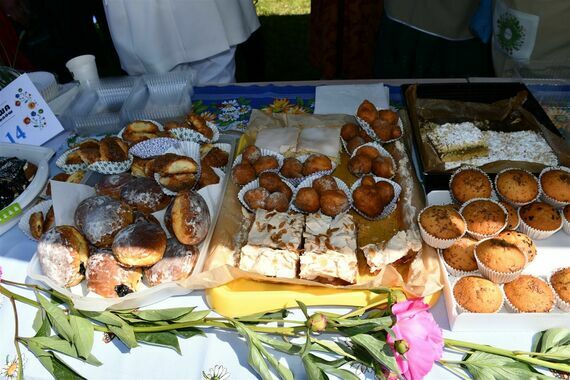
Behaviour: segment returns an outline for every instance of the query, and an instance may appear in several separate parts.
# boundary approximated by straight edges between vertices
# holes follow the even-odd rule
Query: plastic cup
[[[97,68],[95,61],[95,56],[91,55],[82,55],[71,59],[66,64],[66,66],[71,73],[74,79],[75,80],[79,81],[81,86],[90,87],[98,83],[99,79]]]

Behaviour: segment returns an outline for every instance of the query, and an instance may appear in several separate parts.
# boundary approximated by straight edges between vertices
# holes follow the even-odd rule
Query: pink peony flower
[[[414,299],[403,302],[399,302],[392,306],[392,312],[396,318],[396,322],[392,329],[397,339],[395,339],[388,334],[387,341],[391,346],[395,354],[397,363],[402,374],[407,380],[415,380],[422,379],[431,369],[435,361],[439,360],[442,356],[444,343],[443,342],[442,331],[433,318],[432,314],[428,311],[429,307],[422,299]]]

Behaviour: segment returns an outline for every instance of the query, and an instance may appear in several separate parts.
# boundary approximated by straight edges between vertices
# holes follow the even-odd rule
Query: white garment
[[[244,41],[260,26],[252,0],[104,0],[104,6],[111,35],[121,62],[121,67],[131,75],[147,73],[160,73],[169,71],[179,64],[200,61],[224,52],[230,52],[234,46]]]
[[[174,67],[171,71],[183,71],[188,70],[192,71],[194,80],[194,85],[204,85],[235,83],[235,47],[232,47],[228,50],[223,52],[199,61],[187,63],[182,63]]]

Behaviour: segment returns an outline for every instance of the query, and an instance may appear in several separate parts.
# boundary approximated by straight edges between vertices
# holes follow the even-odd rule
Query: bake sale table
[[[104,364],[97,367],[66,357],[66,362],[81,375],[90,379],[163,379],[205,379],[216,370],[227,374],[230,379],[252,379],[257,377],[247,363],[248,350],[245,341],[236,334],[223,331],[218,331],[180,341],[181,355],[172,350],[164,349],[144,344],[129,351],[117,338],[105,344],[103,333],[96,333],[93,354]],[[251,108],[267,108],[275,112],[313,112],[315,85],[306,86],[224,86],[197,88],[193,97],[194,107],[215,114],[226,132],[239,133],[247,123]],[[491,325],[488,331],[451,331],[443,295],[431,310],[445,337],[509,349],[529,351],[535,331],[495,331]],[[19,282],[25,282],[28,264],[35,252],[36,243],[25,236],[16,226],[15,227],[0,237],[0,277]],[[0,295],[0,367],[14,359],[16,354],[13,342],[15,321],[10,300]],[[198,310],[208,309],[205,291],[197,290],[187,295],[174,297],[152,305],[152,309],[196,306]],[[24,349],[24,366],[27,379],[49,379],[50,375],[33,355]],[[19,335],[30,336],[34,334],[32,326],[36,309],[30,306],[18,304]],[[272,351],[279,360],[284,362],[293,372],[296,379],[305,378],[305,370],[300,360]],[[45,144],[60,153],[74,137],[67,131]],[[457,378],[454,374],[439,366],[434,366],[427,379]],[[393,105],[401,107],[401,98],[398,84],[389,87]],[[564,244],[556,249],[570,249],[570,236],[558,231]],[[341,313],[350,309],[342,307],[314,307],[309,309],[313,311],[324,309]],[[445,352],[444,359],[459,360],[461,355]],[[363,373],[355,369],[361,378],[374,379],[373,373]],[[15,292],[34,298],[32,291],[19,289]],[[302,313],[296,308],[289,318],[298,320]],[[51,164],[51,176],[56,172],[53,158]],[[539,250],[549,242],[537,242]]]

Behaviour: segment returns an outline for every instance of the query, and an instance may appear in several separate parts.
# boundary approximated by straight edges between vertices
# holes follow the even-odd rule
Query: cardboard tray
[[[558,138],[562,138],[560,132],[553,123],[528,88],[522,83],[442,83],[440,84],[421,84],[417,85],[407,84],[401,86],[405,104],[414,137],[414,150],[417,159],[419,172],[423,177],[426,191],[447,189],[451,172],[435,171],[426,168],[426,158],[421,148],[424,143],[421,137],[417,117],[414,117],[414,111],[410,109],[410,101],[412,86],[416,86],[416,99],[437,99],[490,104],[502,100],[514,97],[521,91],[526,91],[528,95],[522,106],[524,110],[528,111],[541,125]]]
[[[443,294],[450,327],[452,331],[480,331],[484,332],[497,331],[514,331],[537,332],[551,328],[567,328],[570,322],[570,313],[562,311],[555,307],[551,313],[514,313],[507,310],[505,306],[497,313],[488,313],[484,314],[459,312],[452,295],[452,285],[456,278],[448,274],[444,275],[444,283]],[[561,230],[546,240],[534,240],[537,247],[537,255],[534,261],[524,270],[522,274],[530,274],[540,276],[548,276],[554,269],[570,265],[570,256],[568,252],[570,245],[570,236]],[[452,203],[449,191],[431,191],[427,197],[427,205]],[[441,266],[445,268],[443,261],[440,256]]]

